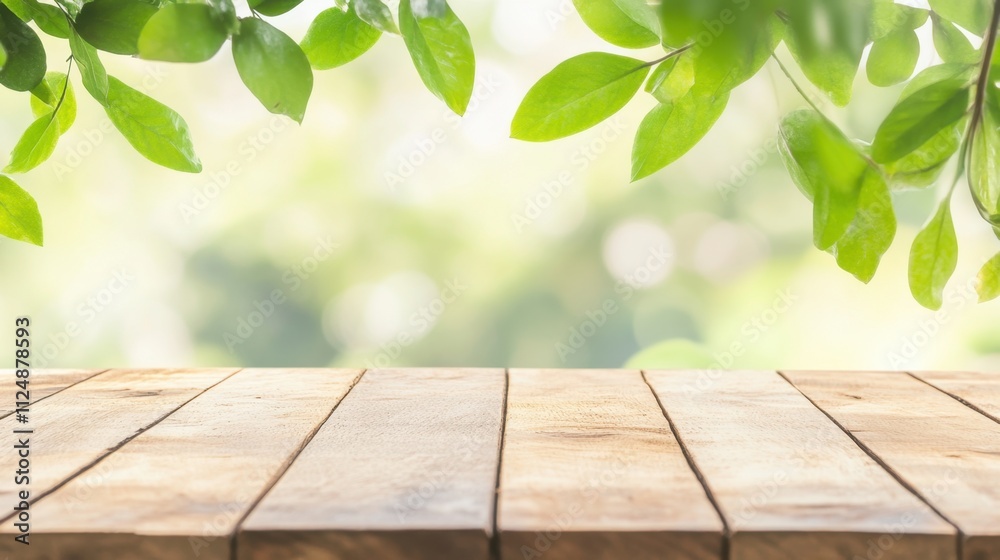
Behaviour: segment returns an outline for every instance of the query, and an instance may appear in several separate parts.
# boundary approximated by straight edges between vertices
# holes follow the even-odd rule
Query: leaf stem
[[[656,65],[669,59],[678,56],[682,54],[691,48],[694,44],[689,44],[679,48],[668,53],[664,56],[660,58],[646,63],[636,68],[637,70],[650,67]]]
[[[771,57],[775,60],[782,71],[805,101],[819,114],[824,115],[818,107],[793,77],[788,69],[776,55],[777,54],[772,53]]]

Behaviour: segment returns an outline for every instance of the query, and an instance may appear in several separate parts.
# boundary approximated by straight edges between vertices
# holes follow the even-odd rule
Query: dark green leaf
[[[514,116],[511,132],[513,138],[531,141],[548,141],[558,139],[580,132],[598,124],[618,111],[635,95],[650,70],[642,61],[623,56],[605,53],[586,53],[565,61],[543,77],[529,90]]]
[[[782,157],[796,185],[813,203],[814,244],[821,250],[828,250],[841,239],[855,220],[859,197],[870,167],[867,161],[854,144],[838,129],[821,115],[812,110],[802,110],[791,113],[783,119],[780,127],[781,141],[779,145]]]
[[[940,175],[948,161],[959,149],[963,135],[967,118],[963,118],[942,130],[920,147],[899,159],[884,165],[885,172],[889,175],[894,186],[909,187],[925,187],[934,183]]]
[[[456,114],[464,114],[472,95],[475,77],[475,59],[470,37],[466,27],[448,6],[445,16],[438,18],[418,18],[412,12],[410,0],[402,0],[399,9],[400,27],[405,43],[420,77],[429,90],[439,98]]]
[[[255,18],[245,18],[241,20],[239,33],[233,38],[233,53],[237,69],[245,85],[271,113],[286,115],[301,124],[311,94],[313,83],[312,71],[308,60],[298,45],[285,34],[262,20]]]
[[[691,92],[670,103],[657,105],[642,121],[635,138],[632,154],[632,181],[637,180],[647,176],[674,162],[696,145],[712,127],[725,109],[728,99],[728,94],[718,98],[698,96],[695,92]]]
[[[381,32],[362,20],[352,11],[345,11],[335,7],[322,11],[311,24],[301,45],[313,68],[320,70],[335,68],[354,60],[369,50],[380,38]]]
[[[657,45],[660,41],[658,33],[659,25],[653,9],[643,0],[573,0],[574,5],[587,26],[603,39],[617,46],[628,48],[641,48]]]
[[[286,13],[300,4],[304,0],[250,0],[249,5],[261,14],[268,16],[277,16]]]
[[[209,60],[217,53],[229,35],[224,23],[220,20],[212,7],[206,4],[192,4],[167,4],[152,16],[143,28],[138,40],[138,50],[142,58],[161,61],[194,63]]]
[[[869,166],[866,170],[858,200],[858,209],[853,221],[844,234],[829,251],[835,256],[839,266],[863,282],[868,283],[874,276],[882,257],[892,244],[896,233],[897,223],[890,193],[884,179],[877,169]]]
[[[75,120],[77,112],[77,107],[75,95],[71,82],[67,81],[67,76],[60,72],[48,72],[41,83],[33,90],[30,102],[32,111],[36,118],[50,114],[55,111],[60,135],[64,133],[71,127]]]
[[[157,11],[157,6],[142,0],[94,0],[84,5],[76,19],[76,29],[82,38],[97,49],[117,54],[131,55],[138,54],[138,42],[142,29],[148,21]]]
[[[43,231],[42,220],[35,201],[30,195],[12,180],[5,176],[0,176],[0,234],[15,240],[28,242],[38,246],[43,246]]]
[[[43,46],[36,33],[4,5],[0,3],[0,44],[7,55],[7,59],[0,73],[0,84],[12,90],[19,91],[29,91],[38,85],[42,80],[46,71],[46,54]]]
[[[790,25],[786,40],[787,45],[807,78],[839,106],[846,106],[852,95],[853,83],[868,39],[873,10],[872,0],[795,0],[787,4]]]
[[[988,25],[992,8],[990,0],[928,0],[932,10],[942,17],[980,36],[984,34]]]
[[[983,303],[1000,297],[1000,252],[987,262],[980,271],[977,277],[977,291],[979,295],[979,302]]]
[[[202,166],[194,150],[187,125],[183,118],[171,109],[140,92],[131,88],[113,77],[108,77],[109,82],[107,114],[114,125],[137,151],[152,162],[175,170],[189,172],[201,172]]]
[[[869,55],[866,68],[868,79],[873,85],[884,87],[895,85],[904,81],[910,77],[915,69],[920,53],[920,44],[916,31],[900,29],[876,41],[873,45]]]
[[[952,125],[963,117],[968,109],[970,94],[967,83],[960,79],[950,79],[932,84],[902,99],[893,109],[877,131],[872,147],[873,158],[881,164],[897,160],[916,150],[944,129]]]
[[[933,24],[933,41],[937,52],[945,62],[957,63],[974,64],[978,61],[979,55],[967,37],[952,23],[934,14],[932,18]]]
[[[941,308],[943,291],[957,264],[958,246],[950,209],[950,196],[940,203],[938,210],[921,232],[917,235],[911,248],[909,264],[909,286],[914,297],[921,305],[934,310]]]
[[[49,158],[54,151],[59,138],[59,125],[58,121],[51,112],[35,120],[26,130],[11,152],[10,161],[4,169],[4,173],[24,173],[33,169]]]
[[[34,0],[25,0],[25,4],[29,9],[32,19],[43,32],[55,37],[65,39],[69,37],[69,25],[65,16],[61,10],[55,6],[48,4],[43,4]]]
[[[108,87],[108,76],[95,48],[74,32],[71,35],[69,40],[72,54],[81,74],[83,84],[92,97],[102,105],[107,105]]]
[[[383,32],[397,34],[399,34],[399,30],[394,21],[390,9],[380,0],[351,0],[351,8],[358,16],[361,20],[366,22]]]

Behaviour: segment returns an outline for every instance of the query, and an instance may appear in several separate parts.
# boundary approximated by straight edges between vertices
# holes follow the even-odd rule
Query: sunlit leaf
[[[974,64],[978,61],[979,55],[977,51],[972,45],[969,39],[952,23],[934,14],[932,18],[933,24],[933,42],[938,53],[945,62],[956,63]]]
[[[920,44],[919,39],[915,31],[903,29],[899,29],[874,42],[866,65],[867,77],[873,85],[884,87],[895,85],[904,81],[912,75],[916,67],[920,52]]]
[[[168,107],[130,87],[113,77],[108,77],[109,82],[107,114],[114,125],[137,151],[152,162],[175,170],[189,172],[201,172],[202,166],[193,148],[188,127],[182,117]]]
[[[935,214],[916,237],[911,248],[909,264],[909,283],[911,292],[916,300],[925,307],[936,310],[942,306],[942,293],[957,266],[958,246],[950,209],[950,196],[940,204]]]
[[[892,110],[877,131],[872,148],[873,159],[881,163],[892,162],[919,148],[941,131],[959,121],[965,114],[969,106],[970,94],[967,83],[960,79],[950,79],[932,84],[902,99]]]
[[[924,25],[927,20],[929,14],[928,10],[913,7],[898,3],[893,0],[874,0],[873,7],[872,24],[870,36],[871,41],[877,41],[894,32],[901,29],[912,31]]]
[[[601,38],[617,46],[628,48],[639,48],[648,47],[659,43],[659,23],[652,7],[647,4],[645,0],[573,0],[574,4],[585,24]]]
[[[369,50],[380,38],[381,32],[362,20],[352,11],[345,11],[335,7],[324,10],[318,15],[310,26],[301,44],[302,48],[313,68],[320,70],[335,68],[354,60]]]
[[[377,29],[383,32],[395,34],[399,34],[399,30],[393,19],[391,11],[385,3],[380,0],[351,0],[350,6],[360,19],[368,23]]]
[[[645,90],[662,103],[669,103],[687,94],[695,84],[695,76],[694,57],[681,55],[662,62],[654,68],[646,82]]]
[[[649,71],[648,66],[636,59],[612,54],[595,52],[579,55],[561,63],[537,82],[528,92],[514,116],[511,131],[512,138],[531,141],[550,141],[577,133],[596,125],[620,110],[638,91]]]
[[[8,177],[0,175],[0,234],[15,240],[28,242],[39,246],[43,245],[43,231],[42,220],[34,198]]]
[[[106,105],[109,85],[106,71],[95,48],[74,32],[70,36],[69,42],[73,56],[81,74],[83,84],[92,97],[102,105]]]
[[[55,150],[60,134],[58,121],[51,112],[36,119],[25,131],[11,153],[10,161],[4,169],[4,173],[24,173],[33,169],[48,159]]]
[[[897,223],[890,193],[885,181],[880,172],[872,166],[866,170],[858,201],[856,215],[844,235],[831,247],[830,252],[835,255],[838,265],[844,270],[850,273],[863,282],[867,283],[874,277],[882,257],[892,244],[897,230]]]
[[[969,31],[981,36],[984,34],[989,23],[992,9],[991,0],[929,0],[930,6],[935,13],[946,19],[959,25]]]
[[[998,91],[996,86],[989,85],[988,90],[987,102],[983,109],[980,122],[976,126],[969,149],[968,177],[972,193],[979,207],[987,214],[991,216],[1000,214],[1000,104]],[[1000,226],[1000,223],[994,223],[995,226]]]
[[[49,114],[55,111],[60,135],[64,133],[74,124],[77,113],[77,103],[71,81],[67,81],[67,76],[60,72],[48,72],[41,83],[32,90],[32,96],[30,101],[32,112],[36,118]]]
[[[313,77],[309,61],[298,45],[289,37],[269,24],[257,18],[245,18],[241,20],[239,33],[233,38],[233,53],[237,69],[245,85],[270,113],[287,115],[294,120],[301,123],[312,91]]]
[[[718,98],[702,97],[693,91],[670,103],[660,104],[647,115],[640,124],[633,147],[632,156],[632,180],[637,180],[647,176],[674,162],[696,145],[714,125],[724,110],[728,101],[728,95]]]
[[[414,65],[427,88],[457,114],[464,114],[472,95],[475,77],[475,58],[468,30],[448,6],[442,17],[417,17],[411,10],[411,0],[401,0],[399,11],[400,29]]]
[[[978,274],[977,279],[977,291],[979,295],[979,302],[983,303],[1000,297],[1000,252],[988,261],[982,268]]]

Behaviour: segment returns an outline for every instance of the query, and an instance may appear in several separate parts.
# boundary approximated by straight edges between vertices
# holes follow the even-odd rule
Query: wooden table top
[[[431,369],[220,369],[158,370],[34,370],[27,424],[15,412],[14,372],[0,370],[0,446],[1,557],[23,559],[197,559],[724,560],[1000,560],[1000,373]],[[15,507],[29,488],[30,546],[16,542]],[[30,486],[16,484],[18,437],[30,438]]]

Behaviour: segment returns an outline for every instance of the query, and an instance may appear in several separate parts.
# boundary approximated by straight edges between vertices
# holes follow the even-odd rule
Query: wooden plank
[[[237,537],[238,558],[245,560],[376,558],[385,560],[459,558],[466,560],[486,560],[491,532],[505,384],[504,370],[389,369],[368,371],[283,476],[248,517]]]
[[[775,372],[716,371],[710,378],[702,371],[650,371],[645,373],[725,516],[731,533],[730,552],[732,560],[774,560],[785,559],[836,560],[877,557],[882,560],[943,560],[956,558],[956,531],[896,481],[820,411]]]
[[[24,560],[93,557],[129,560],[165,560],[190,557],[205,560],[227,560],[230,556],[231,538],[239,521],[275,480],[359,377],[362,370],[296,369],[255,369],[240,371],[198,397],[32,507],[32,546],[15,545],[10,537],[0,540],[0,554],[17,552]]]
[[[975,408],[995,421],[1000,422],[1000,372],[912,372],[915,376]]]
[[[548,560],[587,560],[718,559],[721,555],[723,525],[686,459],[651,391],[638,371],[610,371],[510,370],[498,513],[502,560],[541,558]]]
[[[106,370],[82,369],[32,369],[29,379],[30,400],[32,404],[37,403],[52,395],[102,372]],[[14,384],[17,380],[13,369],[0,369],[0,419],[12,414],[15,409],[15,393],[20,389]]]
[[[29,427],[35,432],[29,436],[31,465],[30,480],[31,502],[35,501],[58,485],[109,453],[117,447],[205,390],[233,373],[236,369],[176,369],[172,370],[112,370],[72,386],[31,407]],[[0,503],[13,503],[17,491],[24,488],[16,486],[14,476],[1,476],[0,481]],[[0,473],[15,473],[18,458],[16,453],[2,453],[0,457]],[[0,434],[10,434],[21,427],[12,415],[0,420]]]
[[[902,479],[959,528],[963,535],[964,560],[1000,559],[1000,425],[952,398],[908,375],[899,373],[857,372],[849,373],[783,372],[790,381],[852,434]]]

